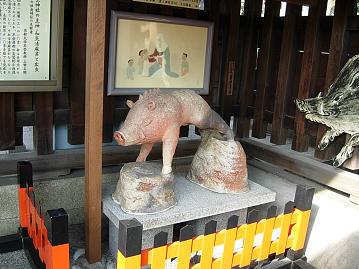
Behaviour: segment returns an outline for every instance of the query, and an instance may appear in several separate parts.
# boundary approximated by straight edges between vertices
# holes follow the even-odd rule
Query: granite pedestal
[[[175,190],[178,203],[173,208],[161,213],[145,215],[134,215],[128,214],[122,211],[119,205],[112,200],[111,195],[117,186],[106,186],[103,192],[103,212],[109,219],[109,245],[110,251],[116,258],[118,241],[118,228],[119,220],[130,219],[135,218],[143,224],[143,229],[142,248],[144,249],[153,247],[153,236],[159,232],[164,231],[168,233],[169,243],[172,238],[174,224],[185,222],[194,226],[194,231],[200,235],[203,231],[204,224],[212,219],[218,221],[218,230],[226,228],[227,218],[234,214],[239,215],[239,224],[244,223],[247,212],[247,208],[254,206],[275,201],[275,192],[264,187],[249,180],[250,191],[238,194],[221,194],[213,192],[189,181],[185,177],[187,173],[177,173],[175,176]]]

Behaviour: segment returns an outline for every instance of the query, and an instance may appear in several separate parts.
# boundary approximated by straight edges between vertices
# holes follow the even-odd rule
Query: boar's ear
[[[129,100],[127,100],[126,103],[129,108],[132,108],[134,104],[133,101]]]
[[[151,111],[153,111],[156,107],[156,105],[154,101],[149,101],[147,105],[148,109]]]

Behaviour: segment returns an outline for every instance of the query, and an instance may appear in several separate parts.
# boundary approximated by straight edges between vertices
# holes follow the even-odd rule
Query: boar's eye
[[[145,119],[143,122],[143,125],[146,126],[150,125],[152,123],[152,119],[147,119],[149,118]]]
[[[335,102],[339,102],[341,98],[340,94],[339,96],[335,96],[334,100]]]

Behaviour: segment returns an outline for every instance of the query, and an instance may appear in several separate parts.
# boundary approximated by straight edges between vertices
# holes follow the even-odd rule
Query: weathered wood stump
[[[174,177],[172,173],[164,175],[161,174],[162,164],[153,162],[132,162],[124,165],[120,172],[120,177],[115,191],[112,195],[113,200],[120,205],[124,212],[132,214],[148,214],[162,212],[174,206],[177,203],[174,191]]]
[[[249,190],[247,176],[248,178],[245,152],[239,142],[232,140],[226,140],[222,135],[215,131],[206,130],[201,131],[202,141],[193,159],[187,178],[193,182],[215,192],[222,193],[234,193],[245,192]]]

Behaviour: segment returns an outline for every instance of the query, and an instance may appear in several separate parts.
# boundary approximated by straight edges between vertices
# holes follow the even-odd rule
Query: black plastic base
[[[269,264],[261,267],[259,268],[266,269],[315,269],[315,267],[314,267],[305,261],[305,257],[302,258],[294,261],[292,261],[287,258],[280,260],[276,260]]]
[[[45,269],[46,267],[44,263],[40,260],[39,253],[36,249],[31,239],[28,234],[27,229],[20,229],[20,233],[22,237],[23,244],[23,248],[28,259],[33,269]]]
[[[23,249],[22,240],[20,234],[12,234],[14,235],[9,235],[1,237],[0,238],[0,253],[6,253],[15,251]]]

